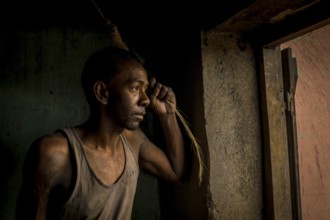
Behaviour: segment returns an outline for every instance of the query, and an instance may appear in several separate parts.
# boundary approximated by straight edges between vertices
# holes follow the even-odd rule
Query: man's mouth
[[[139,113],[135,113],[134,116],[140,120],[143,120],[145,115],[145,112],[137,112]]]

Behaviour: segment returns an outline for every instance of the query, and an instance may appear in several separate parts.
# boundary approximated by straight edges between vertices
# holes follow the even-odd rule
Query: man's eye
[[[139,89],[139,86],[136,86],[132,87],[132,90],[135,91],[139,91],[140,87]]]

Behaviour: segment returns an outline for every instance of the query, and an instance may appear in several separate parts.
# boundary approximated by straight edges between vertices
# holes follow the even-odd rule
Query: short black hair
[[[92,53],[86,61],[82,71],[81,80],[82,85],[85,95],[86,99],[89,104],[92,104],[95,100],[93,96],[93,89],[94,83],[100,80],[106,83],[110,82],[113,77],[117,74],[120,62],[121,61],[128,61],[133,60],[138,62],[142,64],[138,57],[133,53],[121,48],[115,47],[107,47]]]

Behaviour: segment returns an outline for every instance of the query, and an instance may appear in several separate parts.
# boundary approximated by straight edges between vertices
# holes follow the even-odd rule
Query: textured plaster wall
[[[262,156],[260,120],[258,98],[258,81],[252,47],[245,43],[237,36],[232,34],[212,32],[203,34],[202,57],[204,100],[205,104],[204,106],[206,126],[206,133],[209,150],[209,160],[210,165],[209,172],[209,211],[211,219],[262,219]]]
[[[304,220],[325,219],[330,219],[330,213],[330,141],[330,80],[330,25],[324,27],[290,41],[283,44],[281,48],[291,47],[293,56],[296,57],[298,69],[298,78],[295,99],[299,163],[301,200],[302,216]]]
[[[85,101],[80,84],[80,74],[84,62],[88,55],[98,49],[111,44],[104,34],[86,30],[82,28],[53,28],[18,30],[3,30],[0,36],[0,144],[0,220],[13,220],[17,195],[21,182],[21,170],[26,152],[33,140],[42,135],[52,132],[58,128],[69,125],[75,125],[84,121],[88,114],[88,107]],[[135,206],[133,212],[133,219],[152,219],[159,218],[159,207],[157,181],[154,177],[141,173]]]

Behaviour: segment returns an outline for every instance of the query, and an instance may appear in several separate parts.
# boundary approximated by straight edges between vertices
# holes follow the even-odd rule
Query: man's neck
[[[114,123],[109,120],[94,117],[90,117],[85,123],[80,126],[81,130],[81,137],[84,144],[97,148],[109,148],[114,149],[119,146],[120,136],[122,133],[124,129],[114,125]]]

